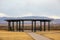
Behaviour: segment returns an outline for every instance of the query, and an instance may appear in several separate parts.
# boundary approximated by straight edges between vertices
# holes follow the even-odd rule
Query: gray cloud
[[[0,0],[0,13],[5,13],[10,16],[19,16],[29,13],[27,14],[32,13],[34,15],[39,16],[43,15],[52,16],[60,16],[60,1],[58,0]]]

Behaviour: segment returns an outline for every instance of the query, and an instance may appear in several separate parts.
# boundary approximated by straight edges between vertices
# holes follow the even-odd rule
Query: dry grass
[[[49,38],[53,40],[60,40],[60,31],[49,31],[51,32],[47,31],[45,32],[36,32],[36,33],[44,36]]]
[[[0,40],[34,40],[31,36],[24,32],[12,32],[4,31],[0,31]]]
[[[24,32],[12,32],[4,31],[5,30],[9,29],[8,28],[8,26],[4,24],[0,24],[0,40],[33,40],[35,39],[31,38],[31,36]],[[55,31],[52,31],[48,32],[50,31],[42,32],[35,32],[38,34],[45,36],[54,40],[60,40],[60,31],[56,31],[57,30],[60,29],[60,25],[56,26],[55,24],[55,26],[51,26],[51,30],[55,30]],[[31,29],[31,25],[27,25],[29,24],[26,25],[28,26],[24,25],[24,29]],[[38,24],[37,30],[40,26]],[[1,31],[2,29],[3,31]],[[26,27],[25,28],[25,26],[26,26]]]

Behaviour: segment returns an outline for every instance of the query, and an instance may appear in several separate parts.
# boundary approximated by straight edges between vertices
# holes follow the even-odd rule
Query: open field
[[[0,40],[34,40],[31,36],[24,32],[14,32],[2,31],[0,29]]]
[[[0,25],[0,40],[34,40],[32,37],[25,32],[10,32],[6,30],[8,30],[8,26],[6,25],[2,25],[4,26]],[[40,31],[36,30],[39,32],[36,32],[36,33],[44,36],[49,38],[53,40],[60,40],[60,32],[59,28],[60,30],[60,25],[56,26],[55,24],[55,26],[51,26],[50,30],[51,28],[51,31],[47,31],[47,29],[44,33],[44,31]],[[31,31],[31,25],[27,25],[27,27],[25,24],[24,28],[26,31],[26,29]],[[35,28],[39,29],[40,26],[39,25]],[[46,26],[46,28],[47,28],[47,27]],[[42,27],[42,29],[43,29],[43,28]],[[3,30],[3,31],[2,32],[2,30]],[[4,30],[5,30],[5,31],[4,32]],[[52,31],[53,30],[55,31]]]
[[[36,32],[36,33],[44,36],[49,38],[53,40],[60,40],[60,31],[49,31],[51,32],[47,31],[45,32],[41,31],[43,32]]]

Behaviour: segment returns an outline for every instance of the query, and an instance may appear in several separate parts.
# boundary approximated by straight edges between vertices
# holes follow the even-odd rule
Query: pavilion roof
[[[6,21],[51,21],[52,19],[47,17],[43,17],[35,16],[30,16],[26,17],[21,17],[10,19],[6,19]]]

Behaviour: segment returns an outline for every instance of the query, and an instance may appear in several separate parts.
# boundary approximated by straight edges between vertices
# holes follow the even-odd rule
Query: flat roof
[[[52,21],[52,19],[6,19],[8,20],[4,20],[7,21]]]
[[[6,21],[52,21],[54,19],[46,17],[34,16],[28,16],[26,17],[20,17],[9,19],[4,20]]]

